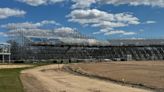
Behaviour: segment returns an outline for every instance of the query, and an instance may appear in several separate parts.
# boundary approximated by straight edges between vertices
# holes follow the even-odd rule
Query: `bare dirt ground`
[[[134,62],[136,61],[132,61],[128,62],[117,62],[99,63],[81,64],[75,64],[71,65],[71,67],[77,70],[79,71],[77,72],[81,72],[95,76],[112,80],[119,82],[118,81],[126,84],[132,84],[140,86],[147,88],[150,88],[155,90],[158,91],[164,92],[164,61],[148,61],[142,62],[144,61],[140,61]]]
[[[32,69],[22,71],[21,75],[21,79],[25,90],[27,92],[150,92],[150,91],[142,89],[129,87],[130,86],[125,86],[119,85],[111,82],[101,81],[103,80],[94,79],[87,77],[75,75],[64,71],[60,68],[64,66],[62,65],[45,65],[47,66],[43,66]]]
[[[20,65],[8,64],[3,64],[5,65],[1,64],[0,65],[0,69],[4,69],[15,68],[19,68],[32,67],[32,65]]]

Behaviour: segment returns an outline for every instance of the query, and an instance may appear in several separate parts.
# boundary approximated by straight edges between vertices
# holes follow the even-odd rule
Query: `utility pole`
[[[11,63],[11,56],[10,58],[11,54],[11,45],[8,46],[9,60],[9,63]]]
[[[3,48],[2,51],[2,62],[5,63],[4,58],[4,53],[5,55],[4,50],[4,46],[1,48]]]

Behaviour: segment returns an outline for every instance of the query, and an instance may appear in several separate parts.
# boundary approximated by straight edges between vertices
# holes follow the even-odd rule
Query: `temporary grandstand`
[[[67,61],[76,60],[112,60],[116,61],[139,60],[164,60],[164,39],[136,39],[116,40],[100,41],[95,39],[91,37],[84,36],[77,32],[73,34],[72,33],[66,34],[62,34],[52,31],[45,32],[43,31],[35,31],[31,30],[25,31],[20,29],[18,30],[11,31],[7,34],[10,35],[11,39],[12,40],[8,41],[11,45],[11,59],[14,60],[31,60],[36,61],[36,60],[40,61],[49,60],[69,60]]]

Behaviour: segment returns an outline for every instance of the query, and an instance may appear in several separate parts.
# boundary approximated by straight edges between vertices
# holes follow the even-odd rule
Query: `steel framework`
[[[0,46],[0,55],[2,59],[2,63],[5,63],[6,59],[5,61],[6,57],[7,55],[8,57],[8,61],[10,64],[10,54],[11,56],[10,47],[11,49],[10,44],[5,43],[1,43]]]
[[[12,33],[12,40],[14,40],[11,45],[11,58],[14,60],[39,60],[60,59],[69,59],[67,60],[74,59],[100,59],[121,60],[164,60],[164,40],[162,39],[139,40],[122,40],[102,41],[98,41],[92,38],[90,38],[86,36],[82,36],[78,34],[77,36],[61,36],[54,33],[50,31],[51,32],[33,32],[32,30],[28,32],[26,32],[23,30],[19,29]]]

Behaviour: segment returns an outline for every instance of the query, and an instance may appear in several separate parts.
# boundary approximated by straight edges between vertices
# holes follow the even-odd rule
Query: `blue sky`
[[[104,40],[109,39],[132,38],[164,38],[164,0],[154,0],[154,2],[151,0],[134,0],[136,1],[130,0],[1,0],[0,5],[0,39],[2,43],[7,37],[5,33],[11,31],[11,23],[16,28],[18,27],[17,23],[20,26],[24,23],[30,24],[30,26],[35,26],[34,29],[51,30],[55,30],[61,28],[64,30],[73,29],[71,30],[77,29],[80,33],[99,39]],[[36,25],[40,23],[40,26]],[[63,32],[68,32],[67,30]],[[34,28],[29,27],[32,29]],[[45,22],[42,21],[47,21]]]

